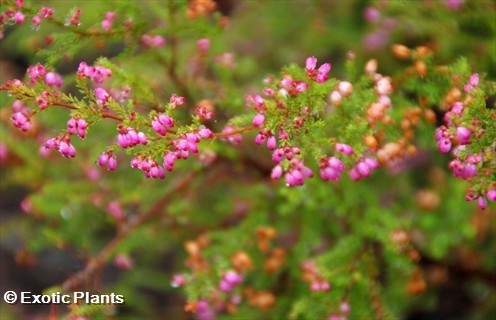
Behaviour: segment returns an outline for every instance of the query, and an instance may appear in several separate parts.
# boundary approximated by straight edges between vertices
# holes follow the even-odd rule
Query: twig
[[[84,269],[78,272],[63,282],[62,287],[64,291],[69,291],[77,287],[106,262],[120,243],[132,232],[138,227],[148,221],[154,216],[162,212],[164,207],[168,204],[173,195],[177,194],[188,186],[189,186],[190,182],[200,171],[196,171],[188,174],[176,183],[174,187],[154,204],[148,211],[143,214],[138,216],[138,218],[123,225],[117,235],[94,257],[90,258]]]

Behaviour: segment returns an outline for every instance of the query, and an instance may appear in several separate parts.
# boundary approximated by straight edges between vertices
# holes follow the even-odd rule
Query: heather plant
[[[126,305],[83,302],[71,305],[55,304],[38,309],[51,318],[85,319],[120,318],[271,319],[381,319],[414,317],[415,312],[452,312],[482,320],[494,312],[494,255],[496,182],[495,39],[496,30],[494,4],[481,1],[369,2],[239,3],[234,9],[225,3],[206,0],[151,2],[133,1],[52,3],[2,0],[0,26],[3,60],[18,56],[28,67],[2,81],[1,139],[2,198],[23,196],[14,204],[22,209],[2,223],[2,242],[15,241],[13,252],[24,274],[55,267],[41,261],[49,252],[62,251],[75,257],[61,278],[38,283],[39,294],[85,292],[123,294]],[[438,291],[458,280],[470,287],[471,302],[454,310],[441,310]],[[21,318],[30,312],[2,305],[2,314]]]

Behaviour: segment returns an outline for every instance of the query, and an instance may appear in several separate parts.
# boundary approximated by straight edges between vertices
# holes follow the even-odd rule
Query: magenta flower
[[[322,65],[316,70],[316,67],[317,59],[313,56],[306,59],[306,63],[307,77],[311,79],[315,80],[320,83],[325,82],[328,78],[327,74],[331,70],[331,66],[328,62]]]
[[[253,125],[256,127],[258,127],[262,125],[265,119],[265,115],[260,113],[253,118]]]

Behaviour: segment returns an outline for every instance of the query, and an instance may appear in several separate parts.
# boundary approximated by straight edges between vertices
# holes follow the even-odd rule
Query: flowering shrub
[[[458,44],[457,35],[438,34],[428,21],[424,21],[404,39],[397,36],[411,24],[410,17],[431,11],[442,25],[459,24],[468,35],[475,27],[488,25],[487,38],[494,40],[495,26],[485,2],[380,3],[358,10],[363,39],[344,59],[326,53],[324,29],[309,22],[328,24],[318,7],[335,4],[311,4],[307,30],[294,29],[294,37],[313,36],[316,44],[290,49],[295,60],[268,67],[251,43],[232,43],[225,29],[243,26],[243,15],[222,16],[216,3],[210,0],[171,1],[165,6],[159,3],[124,2],[110,10],[103,5],[98,12],[84,6],[53,8],[20,0],[4,2],[0,22],[0,34],[6,43],[17,41],[22,33],[43,35],[46,44],[35,45],[36,55],[24,74],[3,83],[2,122],[1,164],[6,169],[2,188],[23,184],[30,190],[20,207],[28,216],[12,218],[12,224],[21,219],[26,226],[15,234],[23,239],[18,264],[36,266],[35,254],[53,247],[73,252],[84,265],[73,275],[45,285],[42,292],[120,292],[126,297],[126,306],[81,304],[51,307],[51,315],[62,314],[71,319],[119,315],[175,316],[178,311],[148,309],[137,288],[146,287],[160,292],[179,287],[185,288],[184,310],[199,319],[230,318],[352,319],[391,318],[405,314],[423,302],[410,296],[433,297],[436,286],[441,284],[428,275],[430,266],[449,274],[452,249],[460,250],[460,262],[474,252],[484,257],[483,240],[495,238],[484,226],[493,217],[496,194],[496,128],[495,93],[494,49],[487,43],[464,42],[464,52],[447,54],[445,46]],[[160,258],[181,255],[176,247],[184,242],[186,270],[176,261],[160,267]],[[112,258],[114,267],[122,271],[118,281],[100,280],[104,268]],[[494,266],[490,259],[480,258],[475,266],[460,265],[461,270],[485,270]],[[338,10],[350,10],[361,7],[353,2]],[[481,318],[495,305],[487,300]],[[474,49],[482,53],[478,66],[473,58]],[[257,12],[259,4],[242,4]],[[278,62],[277,53],[263,53]],[[456,249],[473,242],[473,249]]]

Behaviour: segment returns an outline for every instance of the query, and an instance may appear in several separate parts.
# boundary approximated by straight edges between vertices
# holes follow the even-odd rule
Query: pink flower
[[[63,79],[62,78],[59,74],[52,72],[48,72],[45,77],[45,83],[49,86],[54,86],[61,87],[63,83]]]
[[[470,78],[470,84],[472,87],[476,87],[478,85],[479,81],[479,76],[476,72],[475,74],[472,74]]]
[[[272,151],[273,150],[274,150],[277,145],[277,142],[275,136],[270,136],[267,140],[267,145],[268,149]]]
[[[46,70],[44,66],[38,63],[34,66],[30,66],[27,71],[32,81],[36,81],[36,80],[45,76],[46,72]]]
[[[197,47],[200,53],[204,54],[209,51],[210,45],[210,39],[206,38],[202,38],[197,41]]]
[[[108,99],[110,96],[107,91],[102,88],[99,87],[94,90],[94,93],[96,98],[97,103],[103,106],[107,103]]]
[[[342,103],[341,102],[342,97],[339,91],[335,90],[333,91],[332,91],[330,96],[332,104],[337,107],[338,106]]]
[[[453,11],[457,11],[463,6],[464,0],[445,0],[445,4]]]
[[[486,198],[482,195],[480,195],[477,200],[478,205],[481,210],[485,210],[487,207],[487,202]]]
[[[465,127],[457,127],[456,132],[459,143],[463,145],[468,144],[470,140],[471,134],[470,130]]]
[[[103,29],[108,32],[112,27],[112,22],[108,20],[104,19],[101,23],[102,29]]]
[[[18,113],[14,113],[11,117],[13,123],[15,127],[25,132],[28,131],[31,125],[30,119],[26,113],[22,112],[16,112]]]
[[[335,149],[339,152],[340,152],[348,156],[354,153],[354,149],[349,145],[341,143],[336,143],[335,145]]]
[[[370,7],[366,7],[363,14],[365,20],[368,22],[377,22],[380,18],[380,13],[376,8]]]
[[[124,254],[120,254],[116,256],[114,260],[114,264],[119,268],[125,270],[132,269],[134,266],[134,262],[132,258],[128,255]]]
[[[331,69],[331,65],[327,63],[324,64],[320,66],[318,70],[315,70],[317,61],[317,59],[313,56],[306,59],[306,63],[307,77],[311,79],[313,79],[320,83],[325,82],[328,78],[327,74]]]
[[[170,283],[172,287],[175,287],[173,288],[184,286],[182,285],[186,284],[186,280],[184,276],[179,274],[180,275],[174,275]]]
[[[279,164],[272,169],[271,176],[272,179],[278,179],[282,176],[283,170],[281,166]]]
[[[353,90],[353,86],[350,82],[346,81],[341,81],[338,85],[338,89],[341,94],[346,97],[347,97],[351,94]]]
[[[443,153],[448,153],[451,149],[451,145],[452,147],[451,141],[448,139],[440,139],[438,142],[438,146],[439,150]]]
[[[107,12],[105,16],[106,19],[110,21],[114,20],[116,17],[116,13],[114,12]]]
[[[108,152],[103,152],[99,157],[97,162],[99,166],[107,166],[108,170],[112,171],[116,169],[117,165],[117,158],[110,153]]]
[[[160,48],[164,46],[165,44],[165,39],[161,36],[157,35],[152,38],[152,47],[156,48]]]
[[[20,11],[16,11],[14,14],[14,19],[17,24],[19,24],[23,23],[25,19],[24,15]]]
[[[258,127],[262,125],[265,119],[265,115],[260,113],[253,118],[253,125],[256,127]]]
[[[213,134],[210,129],[206,128],[202,128],[198,130],[198,134],[202,137],[205,138],[210,138],[214,135]]]
[[[495,189],[488,191],[486,194],[487,199],[491,201],[496,201],[496,189]]]
[[[114,200],[109,203],[107,207],[107,212],[116,220],[122,220],[124,216],[122,207],[121,206],[119,202],[119,201]]]

